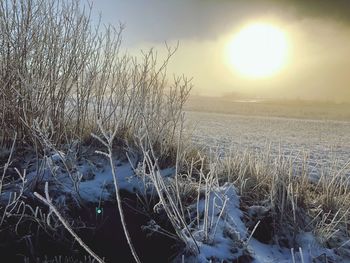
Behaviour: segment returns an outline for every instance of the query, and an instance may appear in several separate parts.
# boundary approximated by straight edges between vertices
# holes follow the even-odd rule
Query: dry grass
[[[213,239],[208,207],[210,195],[214,193],[216,188],[228,182],[235,186],[241,198],[241,209],[246,213],[246,224],[251,226],[253,233],[258,228],[257,223],[267,218],[272,219],[268,226],[271,233],[270,243],[278,244],[284,247],[298,248],[298,235],[304,232],[312,232],[322,246],[335,249],[344,254],[348,250],[349,229],[349,210],[348,205],[350,201],[349,182],[348,174],[350,170],[348,163],[339,169],[323,169],[320,177],[316,178],[310,174],[310,168],[307,154],[300,153],[299,158],[286,156],[282,154],[273,157],[267,152],[261,154],[230,152],[222,156],[215,152],[194,154],[195,150],[192,149],[191,154],[182,153],[177,155],[183,158],[176,162],[184,165],[178,168],[174,178],[170,180],[162,179],[157,173],[157,169],[154,164],[149,175],[153,183],[159,185],[158,196],[166,196],[160,203],[173,211],[167,215],[177,222],[172,225],[180,230],[184,229],[185,223],[189,227],[188,232],[195,233],[199,230],[203,232],[202,236],[193,235],[193,240],[189,242],[189,236],[183,238],[183,230],[178,237],[190,247],[197,242],[208,242]],[[194,212],[194,204],[201,200],[205,200],[206,204],[204,213]],[[258,214],[258,218],[253,218],[249,211],[261,207],[264,213]],[[155,163],[148,160],[148,165]]]
[[[257,154],[243,154],[231,152],[225,158],[219,159],[220,175],[220,181],[232,182],[237,188],[241,197],[242,208],[246,209],[254,205],[263,206],[269,210],[268,216],[272,216],[273,222],[271,229],[274,233],[276,241],[284,236],[291,238],[287,245],[292,246],[296,244],[295,236],[303,231],[312,231],[323,245],[327,245],[331,238],[339,232],[346,236],[348,232],[350,192],[349,191],[348,164],[332,173],[327,169],[323,169],[322,175],[318,178],[313,179],[309,169],[307,156],[301,154],[301,162],[292,157],[286,157],[282,155],[272,158],[269,153]]]

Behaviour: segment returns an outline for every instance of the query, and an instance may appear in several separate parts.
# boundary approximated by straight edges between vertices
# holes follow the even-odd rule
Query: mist
[[[103,22],[116,25],[120,22],[124,23],[126,28],[123,35],[125,49],[130,53],[139,55],[140,50],[146,50],[153,47],[158,51],[160,57],[166,53],[165,42],[171,46],[176,46],[179,41],[179,47],[169,66],[169,73],[182,74],[193,78],[194,89],[192,93],[209,96],[220,96],[231,92],[244,96],[258,98],[273,98],[338,101],[350,101],[350,76],[347,71],[350,66],[349,56],[350,52],[350,19],[347,14],[349,6],[349,1],[318,1],[317,5],[300,1],[231,1],[147,1],[139,0],[130,2],[105,0],[94,2],[94,8],[103,14]],[[278,25],[287,35],[290,47],[286,66],[277,74],[267,78],[257,79],[243,77],[232,69],[227,62],[227,53],[225,49],[228,42],[240,28],[248,23],[265,21]]]

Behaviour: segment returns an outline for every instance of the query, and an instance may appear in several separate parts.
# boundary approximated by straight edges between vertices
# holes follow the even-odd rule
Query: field
[[[251,116],[280,117],[317,120],[329,120],[350,121],[350,103],[341,103],[322,101],[299,100],[255,99],[236,100],[228,98],[222,97],[191,96],[188,101],[185,108],[190,111],[194,111],[218,113],[238,115]]]
[[[306,153],[309,158],[310,164],[316,168],[314,172],[321,168],[331,168],[335,161],[337,161],[338,167],[343,165],[350,160],[350,121],[327,120],[315,119],[300,119],[292,117],[282,117],[268,116],[268,112],[264,111],[260,111],[261,116],[253,115],[238,115],[209,112],[189,111],[187,114],[188,121],[193,127],[192,133],[192,138],[195,143],[201,145],[216,147],[227,150],[231,149],[242,152],[244,151],[261,152],[268,150],[272,155],[277,156],[281,153],[285,155],[291,155],[297,158],[302,159]],[[254,103],[249,103],[243,107],[249,107],[253,111],[257,111],[261,106]],[[234,105],[236,108],[240,105]]]

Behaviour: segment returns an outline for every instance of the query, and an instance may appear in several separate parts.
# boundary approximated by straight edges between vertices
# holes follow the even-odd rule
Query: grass
[[[313,231],[323,245],[332,235],[330,234],[339,231],[347,234],[348,226],[349,210],[346,205],[349,201],[350,195],[348,188],[349,184],[348,171],[348,164],[336,172],[330,173],[323,171],[320,177],[312,180],[313,176],[309,172],[308,158],[302,158],[302,164],[291,158],[282,155],[272,158],[267,152],[259,155],[232,153],[220,161],[222,180],[232,182],[237,188],[241,197],[242,207],[248,207],[255,205],[261,205],[266,207],[273,219],[274,227],[271,229],[277,236],[286,235],[294,238],[300,231]],[[290,246],[294,244],[295,240],[291,240]],[[286,233],[279,232],[285,230],[289,231]]]
[[[294,157],[283,155],[273,156],[268,151],[261,154],[245,153],[230,151],[223,156],[215,151],[195,154],[193,148],[190,157],[182,152],[177,154],[183,158],[175,163],[187,164],[180,167],[172,180],[164,180],[157,174],[156,157],[151,157],[145,150],[144,155],[147,160],[147,164],[152,167],[150,174],[151,181],[161,189],[157,191],[159,196],[166,196],[161,205],[172,211],[167,213],[170,220],[174,220],[173,226],[180,234],[185,229],[190,235],[186,237],[178,235],[192,253],[197,253],[193,249],[193,244],[206,243],[213,239],[212,234],[213,227],[209,217],[210,196],[216,192],[218,188],[228,183],[235,186],[240,196],[241,209],[246,215],[246,224],[251,226],[252,233],[260,227],[267,227],[272,237],[267,241],[271,244],[277,244],[283,247],[292,248],[299,246],[298,236],[305,232],[313,232],[320,245],[337,250],[340,254],[347,250],[343,246],[348,237],[349,211],[347,205],[350,200],[348,171],[349,173],[349,163],[345,164],[341,169],[332,170],[325,167],[318,178],[315,178],[311,171],[307,154],[300,153],[301,161]],[[204,211],[200,213],[194,209],[193,202],[198,204],[204,200]],[[251,211],[258,208],[264,211],[252,219]],[[225,209],[224,204],[218,212],[220,218]],[[267,225],[261,226],[267,218],[272,220]],[[204,234],[200,236],[193,234],[200,231]]]

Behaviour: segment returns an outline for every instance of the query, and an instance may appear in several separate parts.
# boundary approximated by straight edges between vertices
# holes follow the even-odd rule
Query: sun
[[[229,64],[233,67],[234,70],[245,76],[255,78],[263,78],[272,76],[281,70],[287,62],[288,48],[288,43],[286,35],[282,30],[275,26],[265,23],[254,23],[256,24],[251,24],[245,27],[237,33],[229,43],[227,52]]]

